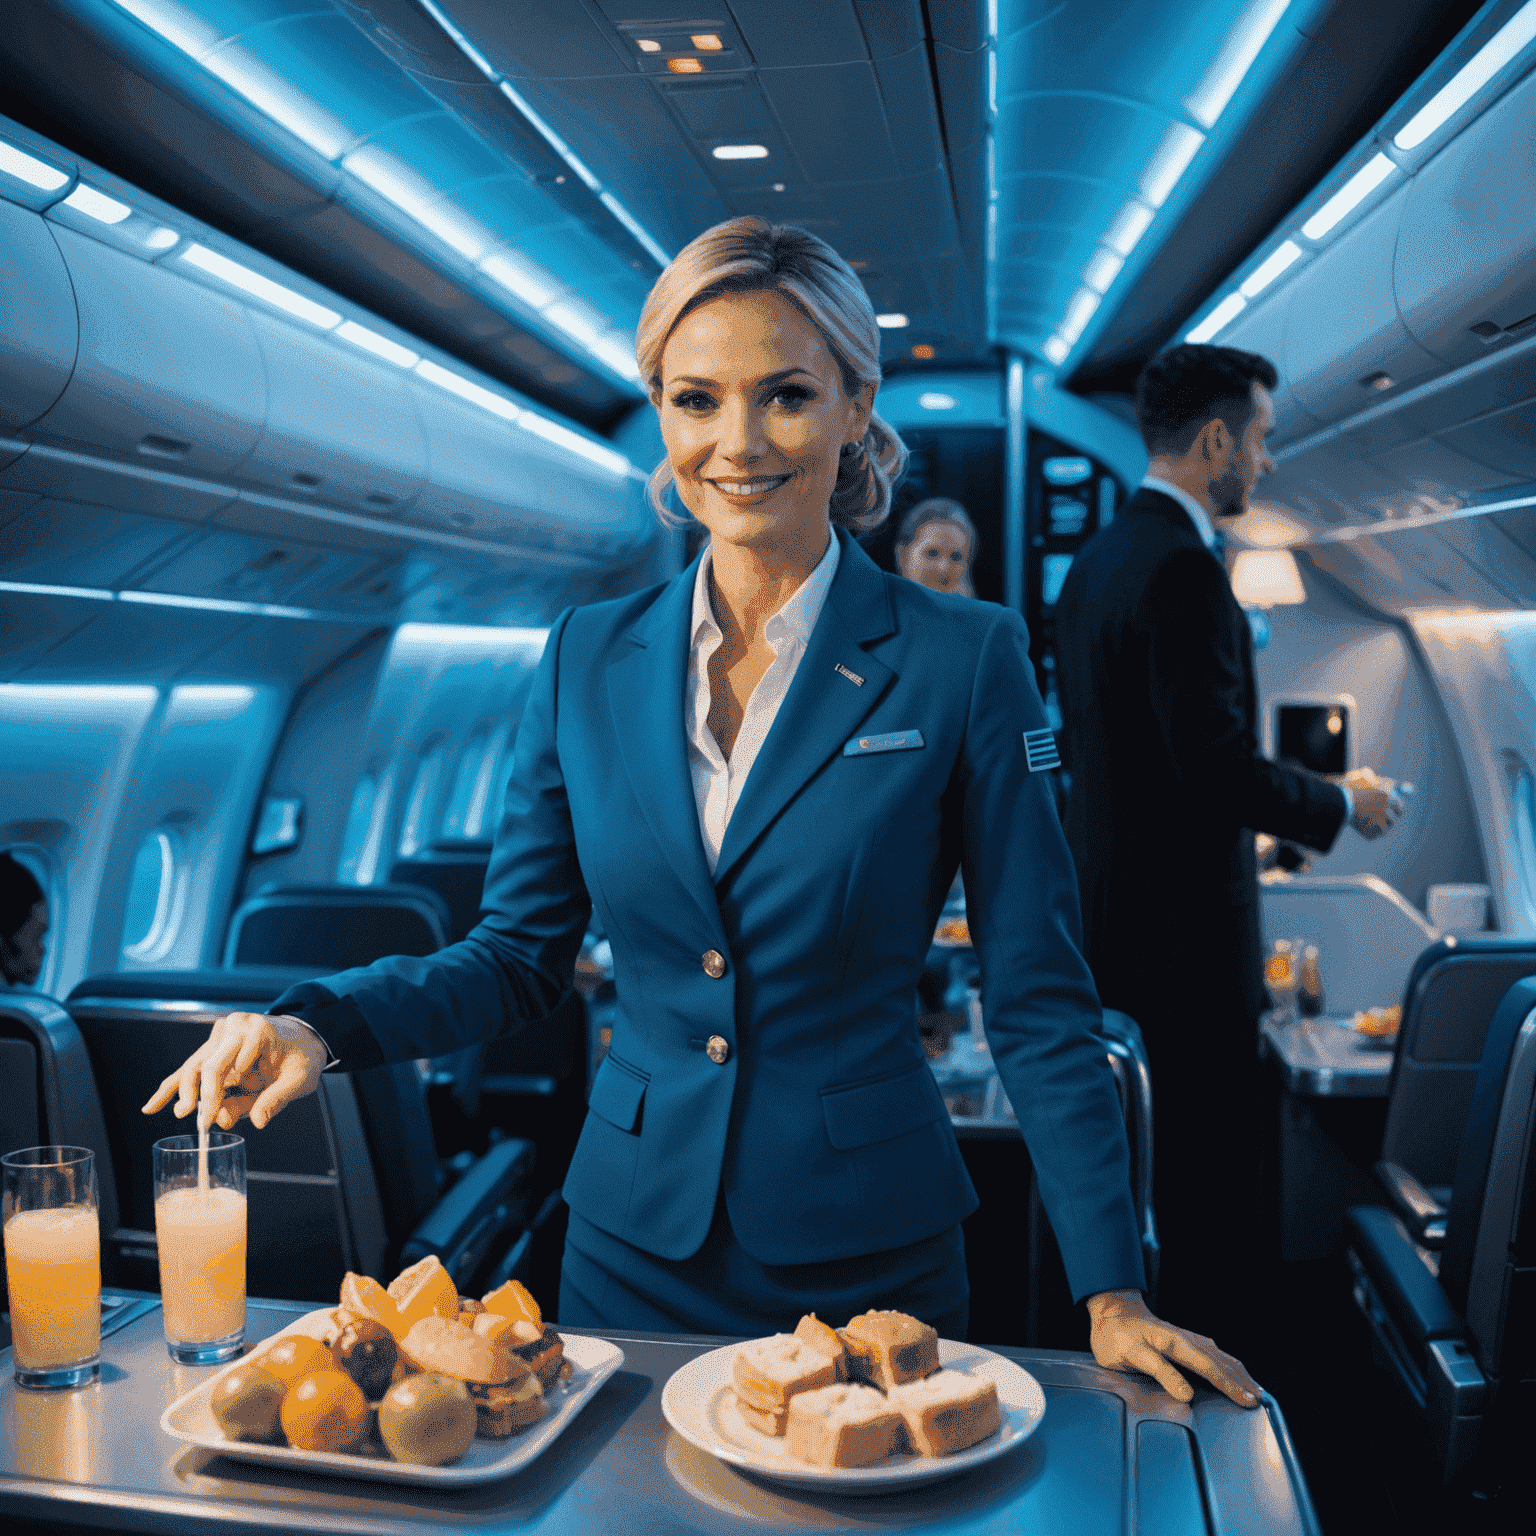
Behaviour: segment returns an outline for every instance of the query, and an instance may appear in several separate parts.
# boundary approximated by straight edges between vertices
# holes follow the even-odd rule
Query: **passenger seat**
[[[1414,964],[1404,995],[1403,1013],[1394,1055],[1381,1160],[1405,1169],[1443,1204],[1449,1200],[1487,1032],[1501,1001],[1516,981],[1536,975],[1536,939],[1488,935],[1476,938],[1448,938],[1426,948]]]
[[[1536,978],[1511,985],[1487,1030],[1448,1202],[1440,1203],[1400,1166],[1377,1165],[1395,1210],[1363,1205],[1347,1213],[1348,1260],[1354,1275],[1354,1298],[1369,1327],[1376,1358],[1425,1430],[1442,1479],[1449,1484],[1480,1455],[1477,1484],[1495,1483],[1528,1454],[1530,1433],[1536,1418]]]
[[[400,1267],[436,1252],[463,1288],[513,1244],[528,1218],[535,1149],[527,1140],[501,1140],[479,1159],[456,1159],[457,1178],[438,1163],[421,1082],[413,1062],[353,1074],[327,1073],[315,1094],[291,1105],[269,1133],[241,1127],[248,1146],[249,1288],[254,1295],[321,1301],[333,1298],[348,1268],[388,1280]],[[232,1010],[263,1012],[283,991],[317,971],[253,968],[200,971],[115,973],[89,978],[67,1000],[103,1092],[104,1119],[117,1181],[122,1226],[109,1230],[113,1262],[149,1289],[156,1289],[151,1146],[156,1139],[186,1131],[191,1122],[139,1111],[159,1083],[205,1040],[213,1021]]]
[[[419,885],[294,884],[269,886],[242,904],[231,919],[224,955],[224,966],[304,966],[317,968],[316,973],[331,973],[362,966],[391,955],[427,956],[448,944],[451,917],[446,902],[438,894]]]

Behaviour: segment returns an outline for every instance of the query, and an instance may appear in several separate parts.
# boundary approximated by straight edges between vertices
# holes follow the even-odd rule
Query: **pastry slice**
[[[739,1395],[733,1393],[737,1409],[744,1422],[754,1429],[767,1436],[782,1437],[786,1432],[788,1418],[787,1411],[769,1410],[754,1408],[741,1399]]]
[[[853,1318],[839,1333],[848,1353],[847,1372],[850,1379],[867,1382],[887,1392],[898,1385],[920,1379],[939,1369],[936,1330],[901,1312],[872,1310]]]
[[[801,1318],[793,1335],[812,1349],[826,1354],[833,1360],[837,1382],[848,1380],[846,1349],[836,1330],[810,1313]]]
[[[492,1386],[474,1384],[468,1389],[476,1410],[477,1419],[476,1434],[482,1438],[504,1438],[545,1417],[546,1403],[538,1378],[530,1373],[517,1382]]]
[[[536,1375],[544,1389],[549,1388],[561,1370],[563,1359],[563,1340],[554,1325],[544,1324],[541,1333],[532,1339],[507,1343],[515,1356],[525,1362]],[[516,1327],[527,1326],[520,1321]]]
[[[797,1394],[790,1401],[787,1416],[786,1449],[789,1455],[812,1465],[827,1467],[861,1467],[873,1464],[905,1446],[904,1419],[875,1388],[860,1383],[841,1383]]]
[[[889,1395],[890,1406],[902,1415],[912,1452],[928,1458],[952,1454],[982,1441],[1001,1427],[1001,1413],[995,1382],[966,1372],[943,1369],[925,1378],[898,1386]]]
[[[782,1413],[790,1399],[798,1393],[836,1384],[835,1364],[826,1354],[790,1334],[777,1334],[740,1345],[733,1358],[732,1379],[737,1396],[746,1406],[766,1412]]]

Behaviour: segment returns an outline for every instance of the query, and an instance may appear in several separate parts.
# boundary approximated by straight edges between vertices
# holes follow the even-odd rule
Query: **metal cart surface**
[[[175,1442],[158,1427],[162,1409],[205,1378],[209,1371],[174,1366],[166,1355],[159,1307],[151,1300],[103,1339],[101,1381],[71,1393],[28,1393],[14,1386],[8,1349],[0,1353],[0,1527],[21,1519],[97,1528],[164,1533],[366,1532],[378,1536],[450,1531],[565,1533],[764,1533],[832,1529],[869,1531],[1138,1533],[1143,1536],[1237,1533],[1318,1536],[1319,1530],[1282,1416],[1272,1399],[1247,1412],[1207,1389],[1182,1406],[1144,1379],[1101,1370],[1087,1355],[1007,1349],[1044,1387],[1048,1407],[1041,1428],[1019,1448],[967,1474],[895,1496],[856,1497],[803,1494],[733,1470],[672,1433],[660,1410],[661,1387],[679,1366],[728,1339],[614,1332],[628,1359],[567,1430],[533,1465],[503,1481],[451,1493],[277,1472]],[[305,1308],[289,1302],[251,1302],[246,1332],[252,1343],[277,1331]]]

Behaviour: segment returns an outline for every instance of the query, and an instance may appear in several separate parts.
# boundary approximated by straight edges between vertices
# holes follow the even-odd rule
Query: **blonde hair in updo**
[[[781,293],[795,304],[822,334],[839,365],[846,394],[853,399],[867,386],[877,390],[881,381],[880,334],[872,304],[855,272],[825,241],[802,229],[746,215],[714,226],[691,241],[661,273],[644,306],[637,331],[636,358],[654,404],[661,391],[661,359],[667,341],[686,314],[721,295],[768,291]],[[843,450],[830,503],[830,520],[859,534],[878,526],[888,516],[892,489],[905,469],[908,453],[898,434],[873,412],[861,443]],[[662,497],[674,479],[669,458],[664,457],[650,477],[649,498],[659,517],[670,526],[686,521],[667,509]]]

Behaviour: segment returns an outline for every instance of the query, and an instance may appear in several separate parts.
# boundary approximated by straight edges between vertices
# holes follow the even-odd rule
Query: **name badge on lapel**
[[[1032,773],[1060,768],[1061,764],[1054,734],[1048,727],[1023,733],[1028,771]]]
[[[845,745],[842,755],[849,757],[923,748],[925,744],[920,731],[914,729],[904,731],[857,737],[849,740]]]

